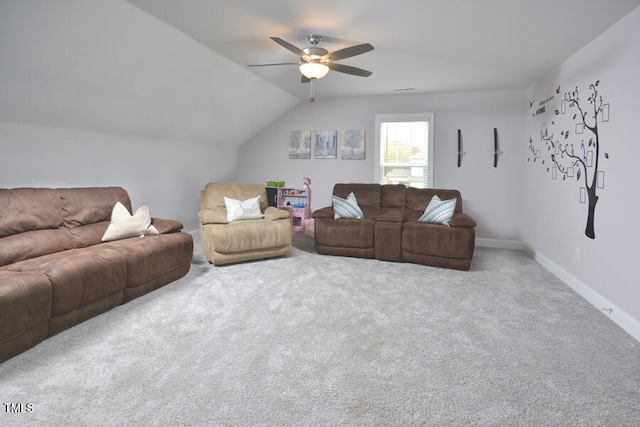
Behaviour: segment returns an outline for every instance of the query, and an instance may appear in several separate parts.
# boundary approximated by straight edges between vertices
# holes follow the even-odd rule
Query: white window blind
[[[407,115],[377,116],[377,165],[376,181],[382,184],[402,184],[413,187],[424,188],[433,186],[432,155],[432,114],[427,113],[420,115]]]

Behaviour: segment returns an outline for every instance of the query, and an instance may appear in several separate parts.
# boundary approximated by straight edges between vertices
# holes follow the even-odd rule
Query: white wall
[[[242,65],[233,62],[183,33],[123,0],[97,1],[72,0],[38,1],[0,1],[0,122],[20,123],[76,129],[107,134],[125,134],[142,138],[237,146],[297,103],[299,99],[262,79]]]
[[[533,85],[527,91],[527,99],[535,103],[527,112],[526,133],[542,156],[534,162],[528,151],[524,166],[525,192],[527,203],[523,232],[524,239],[540,260],[599,308],[613,308],[612,318],[640,339],[640,289],[636,266],[640,233],[636,218],[640,205],[638,194],[640,146],[637,129],[640,93],[640,7],[619,22]],[[559,139],[574,145],[577,152],[583,140],[588,145],[591,133],[576,134],[574,114],[578,110],[567,107],[566,114],[555,114],[556,109],[561,112],[564,93],[578,89],[581,103],[589,115],[593,116],[593,107],[588,101],[590,94],[589,85],[599,81],[598,90],[604,102],[610,105],[610,121],[598,123],[601,146],[600,153],[600,170],[605,172],[604,188],[598,190],[599,199],[595,213],[595,240],[586,236],[587,204],[580,203],[579,192],[584,183],[575,176],[564,180],[559,176],[555,181],[547,167],[553,167],[549,154],[540,138],[543,123]],[[564,130],[569,130],[569,138],[559,134]],[[543,107],[546,112],[536,115],[536,111]],[[541,106],[541,102],[551,97],[551,101]]]
[[[301,186],[303,175],[312,178],[312,210],[329,205],[333,184],[341,182],[374,182],[375,158],[375,114],[382,113],[434,112],[435,146],[434,186],[461,190],[465,210],[478,221],[477,236],[481,238],[521,241],[522,166],[525,145],[524,136],[525,91],[514,91],[421,95],[408,95],[322,100],[321,85],[318,85],[316,102],[300,104],[239,148],[238,180],[261,183],[268,179],[283,179],[288,186]],[[364,129],[366,133],[366,160],[342,160],[338,151],[338,159],[299,159],[288,159],[288,146],[291,131],[302,129],[316,130],[323,129]],[[493,167],[493,127],[498,128],[501,149],[504,153],[497,168]],[[461,168],[457,168],[457,129],[462,130],[465,155]]]
[[[129,193],[135,210],[143,201],[149,204],[152,216],[161,218],[176,219],[184,223],[186,232],[197,229],[197,213],[199,206],[199,193],[206,183],[212,181],[226,181],[235,179],[237,158],[236,147],[197,144],[180,141],[153,141],[127,136],[110,135],[72,130],[0,122],[0,188],[25,187],[60,187],[123,186]]]
[[[0,181],[0,187],[38,186],[43,187],[121,185],[129,191],[135,208],[144,201],[148,202],[153,216],[177,219],[183,222],[186,230],[196,230],[199,192],[208,181],[235,180],[238,145],[297,103],[298,99],[126,1],[106,1],[59,0],[55,1],[0,1]]]

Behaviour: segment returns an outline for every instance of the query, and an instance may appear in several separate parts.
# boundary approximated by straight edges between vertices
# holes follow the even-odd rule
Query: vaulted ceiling
[[[124,0],[0,0],[0,121],[65,128],[112,134],[123,134],[154,140],[180,141],[222,145],[239,145],[299,102],[297,98]]]
[[[0,0],[0,121],[134,135],[147,138],[215,144],[239,145],[298,103],[307,101],[309,85],[300,83],[300,73],[295,65],[249,68],[246,64],[295,61],[299,58],[268,38],[278,36],[301,48],[308,46],[307,34],[323,34],[322,46],[331,51],[368,41],[375,50],[340,62],[373,71],[372,77],[364,78],[333,72],[317,82],[315,98],[506,89],[523,89],[582,47],[640,4],[640,0],[489,0],[315,0],[126,0]]]
[[[544,73],[570,56],[638,5],[640,0],[317,0],[240,0],[228,1],[190,0],[186,2],[174,0],[128,0],[136,5],[242,66],[254,63],[298,61],[298,56],[269,40],[270,36],[280,37],[301,48],[309,46],[308,34],[321,34],[327,39],[319,44],[330,51],[353,45],[368,42],[376,48],[371,52],[339,62],[373,71],[368,79],[332,72],[317,83],[317,98],[328,97],[378,95],[392,94],[413,88],[413,92],[443,92],[525,88]],[[260,77],[301,98],[309,96],[309,85],[300,84],[300,73],[295,65],[273,67],[251,68]]]

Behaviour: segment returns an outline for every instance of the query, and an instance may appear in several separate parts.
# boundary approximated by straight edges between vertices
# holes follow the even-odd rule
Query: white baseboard
[[[640,342],[640,322],[629,315],[606,299],[601,295],[579,280],[545,256],[540,253],[529,248],[524,248],[525,252],[532,253],[535,260],[546,268],[600,311],[607,316],[639,342]]]
[[[598,293],[582,282],[545,256],[537,251],[534,250],[523,242],[517,241],[487,238],[476,238],[475,243],[476,247],[484,247],[502,249],[519,250],[523,251],[532,258],[547,269],[591,304],[597,309],[607,316],[635,339],[640,342],[640,322],[632,317]]]

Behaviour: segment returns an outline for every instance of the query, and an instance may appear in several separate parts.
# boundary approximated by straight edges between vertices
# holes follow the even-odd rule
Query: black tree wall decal
[[[565,130],[560,133],[560,138],[556,140],[553,135],[544,125],[541,135],[541,139],[545,144],[550,155],[551,162],[555,168],[554,173],[559,172],[565,180],[575,176],[578,183],[583,182],[588,204],[588,212],[585,235],[591,239],[595,239],[595,210],[599,197],[597,193],[599,174],[601,144],[598,126],[598,122],[602,120],[605,106],[608,117],[608,104],[604,104],[602,96],[598,92],[599,80],[589,86],[590,94],[586,104],[580,98],[578,87],[573,91],[564,93],[564,100],[570,109],[574,107],[577,111],[573,116],[573,120],[577,121],[575,135],[583,135],[585,128],[588,132],[586,139],[582,138],[578,146],[576,141],[569,142],[570,130]],[[530,143],[532,151],[536,154],[535,147]],[[556,115],[560,114],[559,110],[555,110]],[[608,158],[608,154],[604,152],[605,158]]]

